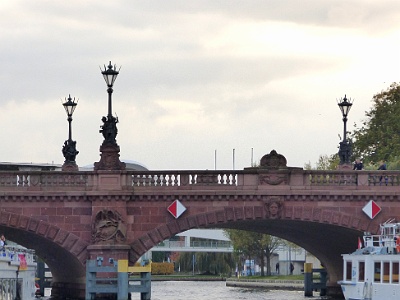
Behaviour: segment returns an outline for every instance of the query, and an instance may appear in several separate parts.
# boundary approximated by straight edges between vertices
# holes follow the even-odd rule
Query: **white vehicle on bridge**
[[[400,283],[399,279],[400,259],[400,223],[394,223],[388,221],[380,226],[380,235],[372,235],[369,233],[365,233],[363,238],[364,242],[364,247],[362,247],[360,239],[358,248],[354,253],[342,255],[344,260],[343,273],[343,280],[339,282],[346,300],[391,300],[400,299]]]

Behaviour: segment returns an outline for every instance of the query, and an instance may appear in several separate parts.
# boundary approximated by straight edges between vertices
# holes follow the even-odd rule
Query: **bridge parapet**
[[[356,189],[380,186],[400,186],[400,171],[375,171],[303,170],[298,168],[279,170],[266,170],[255,168],[241,170],[212,170],[176,170],[154,171],[86,171],[70,172],[44,171],[15,171],[11,172],[5,171],[0,171],[0,190],[15,191],[26,190],[30,191],[73,190],[83,190],[87,191],[96,190],[130,190],[148,188],[169,188],[190,189],[203,188],[216,189],[220,188],[245,189],[259,189],[264,187],[275,188],[291,186],[306,189],[339,186]]]

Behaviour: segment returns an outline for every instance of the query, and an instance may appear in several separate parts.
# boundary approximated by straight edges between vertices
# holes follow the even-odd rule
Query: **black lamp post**
[[[107,117],[103,117],[102,120],[104,124],[100,127],[103,128],[99,131],[104,135],[104,140],[103,144],[109,143],[116,144],[116,136],[118,131],[116,125],[119,119],[112,116],[112,101],[113,85],[119,73],[116,68],[116,65],[113,66],[110,60],[108,67],[104,66],[104,71],[101,72],[104,78],[108,88],[107,90],[108,94],[108,113]]]
[[[103,134],[104,140],[100,147],[101,157],[100,161],[94,163],[94,170],[124,170],[126,167],[125,163],[121,162],[119,159],[119,153],[120,149],[116,141],[116,137],[118,132],[116,124],[118,123],[118,117],[114,117],[112,114],[112,100],[113,86],[116,79],[119,73],[120,67],[117,71],[116,65],[113,66],[110,61],[107,67],[104,64],[104,70],[100,70],[103,76],[107,85],[108,99],[108,112],[107,116],[103,116],[102,119],[103,125],[101,125],[99,132]]]
[[[72,131],[71,127],[72,117],[74,111],[77,105],[77,102],[75,102],[75,97],[73,100],[69,94],[69,98],[64,100],[66,101],[61,105],[63,105],[68,117],[69,129],[69,135],[68,140],[65,141],[62,150],[65,160],[63,168],[63,170],[65,165],[74,166],[76,165],[75,159],[76,155],[80,152],[76,150],[76,141],[72,141]],[[68,169],[71,170],[71,168]]]
[[[347,117],[350,110],[353,104],[351,99],[347,99],[346,94],[345,97],[341,99],[338,101],[338,105],[342,113],[344,126],[343,136],[343,140],[340,143],[339,152],[338,152],[340,159],[340,165],[346,164],[350,164],[350,160],[352,153],[352,149],[350,141],[347,140],[347,130],[346,126],[347,122]]]

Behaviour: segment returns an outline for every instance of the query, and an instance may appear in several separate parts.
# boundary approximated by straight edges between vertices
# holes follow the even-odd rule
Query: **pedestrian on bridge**
[[[2,248],[6,245],[7,245],[4,234],[1,234],[0,239],[0,249]]]
[[[360,158],[357,158],[353,166],[353,170],[363,170],[363,164]]]
[[[387,170],[387,166],[385,161],[381,161],[380,163],[380,167],[379,165],[378,170]],[[388,185],[388,178],[389,177],[385,176],[385,185]],[[380,179],[380,185],[382,185],[382,181],[383,177],[381,174]]]

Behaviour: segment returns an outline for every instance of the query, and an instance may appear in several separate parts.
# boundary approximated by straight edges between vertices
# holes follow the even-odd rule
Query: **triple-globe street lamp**
[[[340,165],[346,164],[350,164],[350,160],[352,153],[352,147],[351,142],[347,140],[347,127],[346,129],[347,121],[347,117],[350,110],[352,106],[353,102],[350,97],[348,100],[345,94],[345,97],[338,100],[338,105],[342,113],[343,120],[344,126],[343,135],[343,139],[340,143],[339,150]]]

